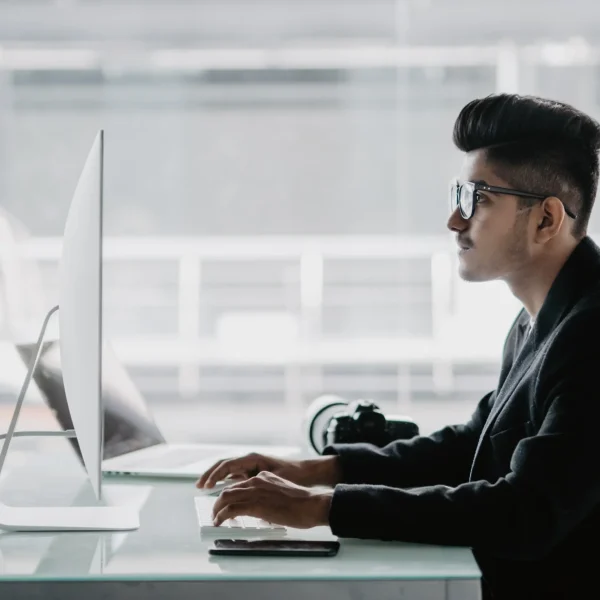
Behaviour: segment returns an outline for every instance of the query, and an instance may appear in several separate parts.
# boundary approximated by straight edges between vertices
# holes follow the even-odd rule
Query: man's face
[[[469,281],[487,281],[497,279],[507,280],[513,274],[527,267],[531,259],[528,240],[528,223],[530,211],[519,209],[518,200],[515,196],[479,192],[480,201],[476,205],[474,214],[470,220],[463,219],[458,208],[451,215],[447,224],[448,228],[456,234],[457,248],[459,255],[459,274],[462,279]],[[493,165],[486,161],[485,151],[477,150],[466,154],[459,178],[459,183],[466,181],[481,181],[491,185],[509,188],[513,187],[494,173]],[[466,251],[458,247],[467,247]]]

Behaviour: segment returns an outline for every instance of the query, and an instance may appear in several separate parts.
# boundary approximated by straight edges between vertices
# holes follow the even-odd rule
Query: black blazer
[[[366,444],[333,445],[323,453],[339,455],[344,482],[335,488],[329,518],[332,531],[339,536],[471,547],[482,572],[484,597],[503,598],[600,598],[600,377],[600,250],[588,236],[575,248],[553,283],[529,336],[525,336],[530,317],[522,310],[507,336],[497,389],[483,397],[468,424],[446,427],[430,436],[395,442],[382,449]]]

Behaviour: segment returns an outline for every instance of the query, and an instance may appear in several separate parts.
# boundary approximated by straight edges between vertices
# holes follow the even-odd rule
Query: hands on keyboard
[[[217,534],[227,537],[232,537],[249,534],[254,535],[273,535],[284,534],[287,532],[287,528],[267,522],[263,520],[254,517],[244,516],[226,520],[218,527],[213,525],[212,510],[216,499],[207,495],[194,497],[196,511],[201,533],[202,534]]]
[[[197,490],[199,497],[206,496],[219,496],[220,492],[233,484],[242,480],[228,480],[219,482],[211,488],[202,488]]]

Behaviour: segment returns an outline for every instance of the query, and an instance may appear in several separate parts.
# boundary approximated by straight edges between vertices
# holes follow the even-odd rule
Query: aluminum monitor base
[[[12,507],[0,503],[0,529],[11,531],[118,531],[133,530],[139,528],[139,516],[136,510],[125,507]]]

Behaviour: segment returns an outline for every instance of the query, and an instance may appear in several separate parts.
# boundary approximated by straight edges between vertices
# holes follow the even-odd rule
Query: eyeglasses
[[[543,200],[549,196],[502,187],[492,186],[479,182],[474,182],[468,181],[460,184],[457,179],[453,179],[450,184],[450,209],[453,213],[457,206],[459,207],[461,216],[465,219],[469,219],[473,216],[476,204],[480,201],[479,191],[484,191],[494,193],[505,194],[534,199]],[[563,203],[566,214],[575,220],[578,217]]]

